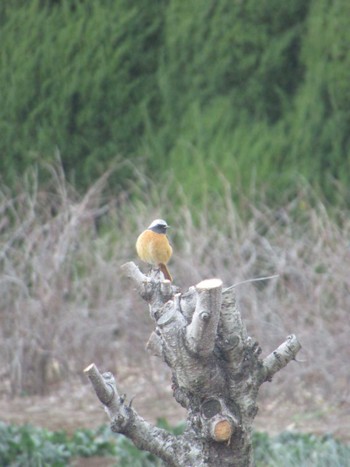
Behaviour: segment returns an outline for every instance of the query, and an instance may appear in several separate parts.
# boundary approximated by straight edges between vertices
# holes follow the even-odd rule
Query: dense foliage
[[[251,0],[236,3],[230,0],[185,2],[178,0],[156,1],[97,0],[93,2],[60,0],[4,1],[0,6],[1,55],[0,84],[2,90],[0,110],[0,172],[5,181],[13,184],[19,172],[39,160],[50,160],[58,147],[67,173],[78,185],[85,186],[105,169],[112,158],[142,159],[148,175],[155,177],[171,168],[191,195],[203,194],[207,185],[217,190],[216,172],[224,172],[230,181],[246,187],[254,180],[259,186],[268,185],[275,196],[299,175],[320,186],[329,196],[338,182],[349,183],[350,165],[350,81],[348,77],[350,62],[350,31],[347,22],[350,12],[349,0],[294,0],[290,2]],[[121,170],[117,183],[130,174]]]
[[[126,437],[113,435],[108,426],[94,430],[88,429],[77,430],[71,437],[62,431],[58,432],[52,432],[48,430],[27,425],[18,427],[0,423],[0,461],[1,465],[21,467],[36,467],[48,465],[59,467],[69,465],[72,460],[77,457],[106,456],[113,457],[118,465],[134,467],[163,466],[162,462],[147,452],[139,451]],[[286,432],[274,437],[270,437],[265,433],[254,433],[254,440],[255,455],[257,467],[277,467],[281,466],[290,467],[297,465],[301,467],[345,466],[350,454],[350,448],[340,443],[330,436],[321,438],[311,435]],[[164,420],[160,420],[159,425],[177,434],[183,432],[183,424],[172,429]]]

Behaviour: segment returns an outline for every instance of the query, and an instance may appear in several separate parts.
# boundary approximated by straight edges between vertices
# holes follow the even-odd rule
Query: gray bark
[[[222,290],[222,283],[220,279],[205,280],[183,293],[168,281],[160,281],[157,276],[148,277],[142,274],[134,263],[127,263],[122,267],[125,274],[133,280],[141,296],[150,306],[150,314],[155,323],[155,329],[146,345],[149,352],[163,360],[171,368],[173,394],[178,403],[187,409],[187,427],[183,435],[175,436],[162,429],[153,426],[142,419],[130,405],[119,395],[114,377],[109,373],[100,374],[94,363],[85,369],[100,401],[104,404],[111,421],[112,430],[128,436],[136,446],[157,455],[169,466],[187,467],[245,467],[254,465],[251,438],[253,421],[258,409],[256,402],[259,389],[264,382],[272,379],[273,375],[294,359],[301,346],[294,335],[289,336],[278,348],[264,359],[260,357],[261,349],[256,341],[248,335],[236,303],[233,289]]]

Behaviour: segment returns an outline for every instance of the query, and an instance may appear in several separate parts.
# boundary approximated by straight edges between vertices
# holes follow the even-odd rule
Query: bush
[[[345,186],[349,184],[350,162],[350,137],[348,129],[350,125],[350,83],[345,71],[350,65],[350,58],[347,52],[350,42],[350,32],[345,22],[345,18],[350,14],[350,5],[346,0],[330,3],[326,0],[313,1],[306,25],[306,34],[302,45],[301,56],[302,62],[305,69],[305,77],[297,93],[292,111],[285,116],[286,131],[286,140],[290,145],[288,152],[289,164],[297,167],[300,172],[307,175],[309,179],[323,187],[325,193],[334,201],[333,195],[336,184],[340,182]]]
[[[78,187],[85,187],[102,172],[113,158],[142,160],[142,167],[152,179],[167,176],[170,168],[196,200],[199,192],[216,183],[213,168],[225,173],[231,184],[239,181],[245,189],[251,182],[258,187],[273,186],[272,195],[278,201],[281,191],[293,186],[296,175],[304,177],[325,192],[332,202],[335,184],[349,184],[349,158],[350,90],[348,76],[350,39],[346,20],[349,7],[347,0],[342,0],[330,5],[327,0],[315,0],[286,2],[249,0],[244,2],[219,1],[212,3],[201,0],[191,3],[148,0],[142,4],[123,0],[86,2],[36,0],[28,2],[18,0],[0,5],[2,41],[0,84],[4,90],[0,110],[1,151],[0,168],[2,178],[14,185],[18,172],[42,159],[51,160],[57,146],[61,152],[63,163],[69,177]],[[124,169],[113,182],[119,192],[131,172]],[[198,174],[205,178],[203,183],[197,182]]]
[[[0,168],[2,176],[13,183],[19,171],[41,159],[52,159],[57,146],[61,152],[64,166],[71,179],[81,186],[105,169],[107,161],[123,153],[133,154],[142,136],[144,108],[150,108],[149,113],[157,113],[158,99],[154,83],[164,5],[149,1],[140,8],[131,2],[119,1],[94,2],[64,1],[46,6],[37,0],[32,2],[11,3],[1,7],[4,18],[2,26],[2,62],[0,81],[2,88],[8,91],[3,94],[0,115],[0,129],[2,136],[0,144],[1,159]]]

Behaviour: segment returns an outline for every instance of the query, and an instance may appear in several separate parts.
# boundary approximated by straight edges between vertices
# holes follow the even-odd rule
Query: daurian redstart
[[[172,248],[168,240],[166,233],[169,226],[163,219],[155,219],[147,229],[140,234],[136,242],[136,248],[139,258],[143,261],[153,266],[159,267],[164,276],[165,279],[172,281],[172,278],[166,265],[171,257],[172,255]]]

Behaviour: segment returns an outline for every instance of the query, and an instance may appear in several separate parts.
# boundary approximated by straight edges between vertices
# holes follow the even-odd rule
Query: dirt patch
[[[9,398],[4,393],[0,399],[0,417],[3,422],[19,425],[28,423],[52,430],[64,430],[71,433],[80,428],[96,428],[101,425],[108,424],[108,418],[102,406],[97,399],[89,383],[78,380],[74,382],[63,384],[50,395]],[[331,434],[344,441],[350,442],[350,408],[346,405],[328,406],[322,401],[306,405],[292,403],[285,401],[282,394],[281,399],[272,401],[265,398],[260,401],[258,414],[255,421],[255,428],[260,431],[266,431],[272,434],[277,434],[285,430],[312,433],[319,435]],[[166,418],[170,424],[175,425],[185,419],[186,413],[172,398],[170,384],[160,386],[151,381],[135,375],[121,378],[120,384],[129,399],[133,398],[133,405],[140,415],[154,424],[158,418]]]

